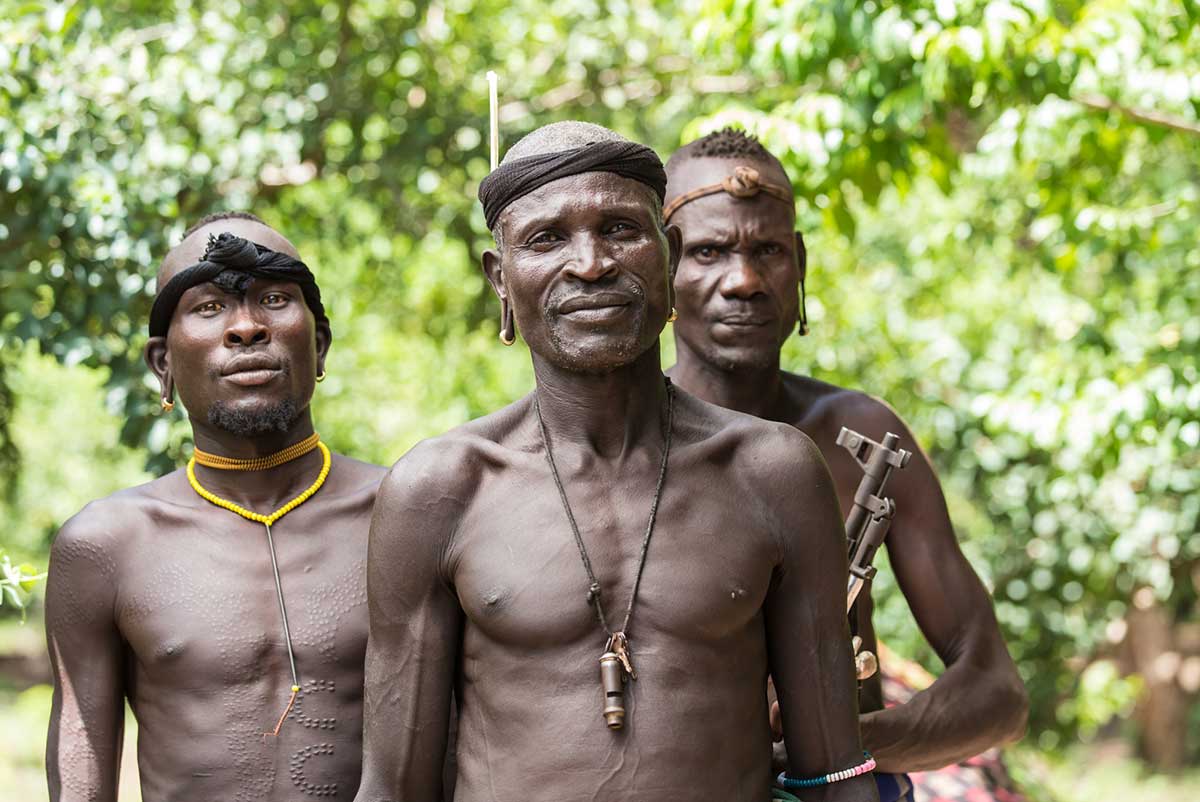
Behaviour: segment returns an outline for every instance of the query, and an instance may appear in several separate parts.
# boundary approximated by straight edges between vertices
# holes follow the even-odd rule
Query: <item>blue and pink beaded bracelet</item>
[[[808,788],[826,785],[853,778],[873,771],[876,767],[876,762],[870,754],[864,751],[865,762],[854,767],[812,778],[802,779],[789,778],[784,771],[777,776],[777,784],[786,789]]]

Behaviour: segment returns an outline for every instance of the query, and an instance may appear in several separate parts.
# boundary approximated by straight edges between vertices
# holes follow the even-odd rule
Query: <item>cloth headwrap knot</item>
[[[722,182],[701,187],[678,196],[664,207],[664,222],[669,221],[670,217],[683,205],[696,199],[721,192],[725,192],[735,198],[742,199],[753,197],[761,192],[791,205],[795,204],[792,192],[786,187],[761,180],[759,171],[751,167],[740,165],[735,167],[733,173],[725,178]]]
[[[493,229],[502,211],[514,201],[557,179],[589,172],[609,172],[638,181],[650,187],[662,201],[665,197],[667,179],[663,164],[653,150],[637,143],[625,141],[602,141],[567,150],[515,159],[496,168],[480,184],[478,196],[483,206],[488,229]]]
[[[149,332],[151,337],[166,336],[175,309],[184,293],[192,287],[208,282],[216,283],[224,289],[242,292],[253,278],[290,282],[299,285],[304,299],[317,322],[329,324],[314,275],[301,260],[229,233],[225,232],[215,236],[210,235],[207,247],[199,262],[182,270],[171,278],[157,293],[151,310]]]

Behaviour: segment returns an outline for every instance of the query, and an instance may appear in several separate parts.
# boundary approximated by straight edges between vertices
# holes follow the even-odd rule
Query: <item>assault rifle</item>
[[[842,426],[835,443],[849,451],[865,472],[856,491],[851,509],[845,523],[850,561],[847,591],[847,613],[850,617],[856,672],[860,683],[874,674],[878,665],[875,655],[868,651],[861,651],[862,640],[857,634],[857,616],[851,614],[856,600],[866,582],[873,578],[877,571],[872,565],[875,555],[888,533],[895,511],[895,501],[881,494],[892,469],[904,469],[912,453],[898,447],[899,437],[889,431],[881,444]]]
[[[854,504],[846,518],[846,538],[850,546],[850,580],[846,587],[846,613],[850,612],[864,585],[875,576],[875,555],[886,537],[896,510],[896,503],[882,494],[893,468],[904,468],[912,455],[911,451],[899,448],[900,438],[889,431],[880,444],[842,425],[836,443],[849,452],[863,469],[863,478],[854,494]]]
[[[874,577],[876,570],[872,564],[877,551],[884,541],[891,524],[895,509],[895,500],[882,495],[884,487],[893,469],[904,469],[912,453],[899,447],[899,436],[887,432],[881,444],[842,426],[835,443],[849,451],[865,472],[856,491],[851,509],[845,523],[849,547],[849,577],[847,589],[847,614],[851,610],[865,583]]]

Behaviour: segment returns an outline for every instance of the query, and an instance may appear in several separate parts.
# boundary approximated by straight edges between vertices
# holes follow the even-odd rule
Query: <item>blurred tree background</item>
[[[418,440],[489,411],[528,391],[533,380],[525,351],[496,343],[498,311],[474,262],[490,241],[474,193],[487,168],[485,70],[501,73],[501,137],[508,143],[542,123],[575,118],[601,123],[654,146],[664,156],[688,138],[728,124],[749,128],[786,161],[795,181],[800,223],[809,244],[812,335],[787,346],[787,367],[884,396],[907,418],[939,468],[965,550],[995,595],[998,615],[1033,699],[1029,744],[1052,756],[1097,737],[1124,739],[1155,769],[1174,770],[1200,762],[1200,492],[1200,236],[1200,13],[1194,0],[922,0],[914,2],[562,0],[550,6],[530,0],[400,0],[50,3],[0,0],[0,512],[7,520],[0,545],[15,561],[43,565],[54,529],[88,500],[176,467],[186,452],[188,429],[180,410],[163,417],[140,355],[156,264],[192,220],[217,209],[250,209],[281,229],[319,274],[334,325],[334,354],[314,405],[319,431],[339,451],[387,464]],[[883,570],[880,630],[897,650],[939,669]],[[0,679],[9,697],[22,681]]]

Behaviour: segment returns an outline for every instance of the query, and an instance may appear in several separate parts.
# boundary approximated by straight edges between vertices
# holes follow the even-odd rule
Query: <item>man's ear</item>
[[[488,249],[483,252],[481,260],[481,267],[489,284],[502,303],[507,302],[507,292],[504,286],[500,253],[496,250]]]
[[[665,231],[668,243],[670,290],[669,298],[673,309],[675,305],[675,291],[674,282],[682,255],[682,233],[679,226],[672,224],[667,226]]]
[[[332,331],[327,321],[317,323],[315,332],[317,364],[317,375],[322,377],[325,373],[325,363],[332,340]]]
[[[665,231],[668,242],[670,276],[673,284],[682,255],[682,232],[678,225],[671,224],[667,226]]]
[[[143,352],[144,360],[148,367],[158,380],[160,385],[160,398],[166,402],[173,402],[174,392],[174,385],[167,345],[167,338],[163,336],[156,336],[149,339],[146,344]]]
[[[806,248],[801,231],[795,231],[794,233],[800,278],[800,282],[806,280],[807,258]]]

